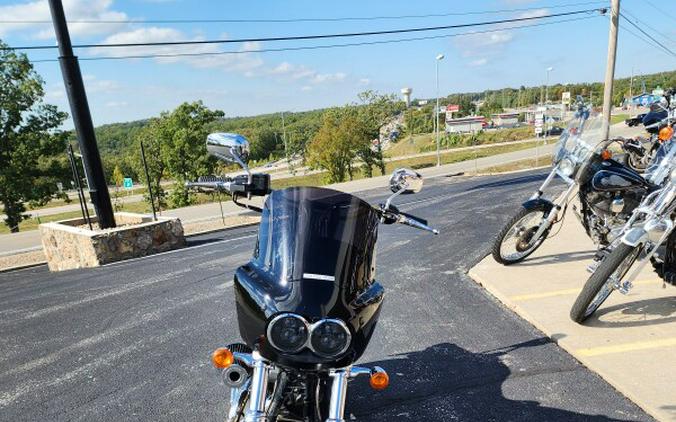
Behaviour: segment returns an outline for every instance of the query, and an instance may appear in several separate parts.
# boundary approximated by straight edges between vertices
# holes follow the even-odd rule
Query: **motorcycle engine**
[[[639,204],[643,195],[639,192],[626,192],[621,196],[617,196],[616,194],[609,192],[595,192],[593,191],[586,194],[587,202],[597,216],[608,218],[627,218]],[[621,202],[617,200],[616,204],[621,204],[621,210],[618,212],[613,210],[613,201],[617,199],[621,199]]]

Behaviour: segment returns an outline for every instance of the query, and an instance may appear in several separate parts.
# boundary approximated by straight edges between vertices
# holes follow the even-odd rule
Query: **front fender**
[[[552,202],[546,199],[540,198],[535,198],[527,201],[522,204],[523,207],[528,210],[545,210],[547,214],[556,206]]]
[[[635,247],[646,242],[648,239],[648,232],[640,227],[635,227],[630,229],[627,233],[624,234],[622,238],[622,242],[630,246]]]

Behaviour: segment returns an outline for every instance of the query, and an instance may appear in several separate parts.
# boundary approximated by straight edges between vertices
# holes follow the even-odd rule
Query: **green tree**
[[[121,210],[122,206],[120,199],[120,189],[124,182],[124,175],[120,169],[119,165],[115,165],[112,176],[111,181],[115,186],[114,193],[114,202],[113,204],[115,211]]]
[[[170,136],[165,129],[166,129],[159,118],[152,118],[147,125],[136,134],[135,144],[132,159],[132,163],[135,170],[136,174],[145,176],[145,170],[141,155],[141,142],[145,149],[146,158],[148,169],[148,176],[153,195],[152,199],[155,209],[160,210],[167,207],[166,198],[166,193],[161,183],[165,175],[166,170],[166,166],[162,158],[164,146],[164,137]],[[145,193],[145,199],[149,204],[151,200],[149,193]]]
[[[0,41],[0,201],[3,205],[3,211],[6,216],[4,221],[13,233],[19,230],[18,224],[25,218],[25,203],[43,205],[58,194],[57,182],[66,182],[68,173],[64,158],[67,135],[61,131],[56,130],[67,117],[66,113],[58,111],[57,107],[43,102],[44,92],[44,82],[36,72],[26,56],[7,49],[7,45]]]
[[[191,192],[185,187],[185,182],[194,180],[200,176],[211,174],[215,166],[215,160],[207,154],[205,143],[208,132],[208,125],[223,116],[223,112],[210,110],[199,101],[191,103],[183,103],[171,112],[163,112],[158,119],[152,119],[148,126],[139,132],[138,140],[144,142],[153,192],[158,194],[159,205],[164,206],[164,192],[160,183],[165,173],[174,181],[170,196],[171,203],[175,207],[187,206],[194,202]],[[137,158],[138,173],[144,175],[139,151]]]
[[[351,170],[352,162],[355,157],[355,153],[352,143],[353,139],[349,136],[350,129],[346,127],[347,121],[345,114],[346,108],[337,108],[326,111],[322,119],[322,124],[319,130],[308,146],[307,157],[308,165],[314,168],[320,168],[327,171],[327,178],[329,183],[339,182],[344,181]]]
[[[368,90],[358,94],[358,98],[361,102],[361,106],[357,108],[358,117],[361,121],[354,130],[363,132],[355,135],[367,138],[357,142],[358,147],[357,154],[364,164],[365,171],[368,177],[372,177],[372,167],[377,166],[383,175],[385,172],[385,165],[381,145],[379,141],[381,128],[387,121],[405,110],[405,105],[403,101],[398,100],[394,94],[384,95],[372,90]],[[372,140],[378,140],[374,147],[371,143]]]

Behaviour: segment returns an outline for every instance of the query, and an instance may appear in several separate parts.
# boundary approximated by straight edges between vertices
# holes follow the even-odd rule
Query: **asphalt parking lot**
[[[467,277],[464,273],[487,254],[490,241],[518,204],[536,188],[545,174],[533,172],[493,177],[430,179],[420,195],[404,195],[396,201],[401,210],[426,218],[442,232],[438,237],[403,226],[382,226],[380,231],[377,277],[386,288],[386,302],[375,334],[361,364],[383,366],[391,375],[390,389],[374,393],[363,380],[354,380],[348,391],[348,413],[361,421],[401,420],[406,421],[568,421],[653,420],[521,318],[502,306]],[[255,226],[191,238],[189,248],[94,269],[49,273],[44,266],[0,275],[0,420],[101,420],[224,420],[227,392],[209,362],[212,349],[238,340],[231,280],[235,268],[249,260],[255,240]],[[358,196],[376,204],[387,195],[383,191],[367,191]]]

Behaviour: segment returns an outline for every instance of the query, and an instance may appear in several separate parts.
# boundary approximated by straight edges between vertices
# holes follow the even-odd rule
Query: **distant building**
[[[467,117],[452,119],[446,119],[446,133],[459,133],[476,132],[482,130],[486,124],[486,120],[484,116],[471,116]]]
[[[491,115],[492,119],[493,125],[499,127],[513,127],[517,125],[518,121],[519,113],[500,113]]]

